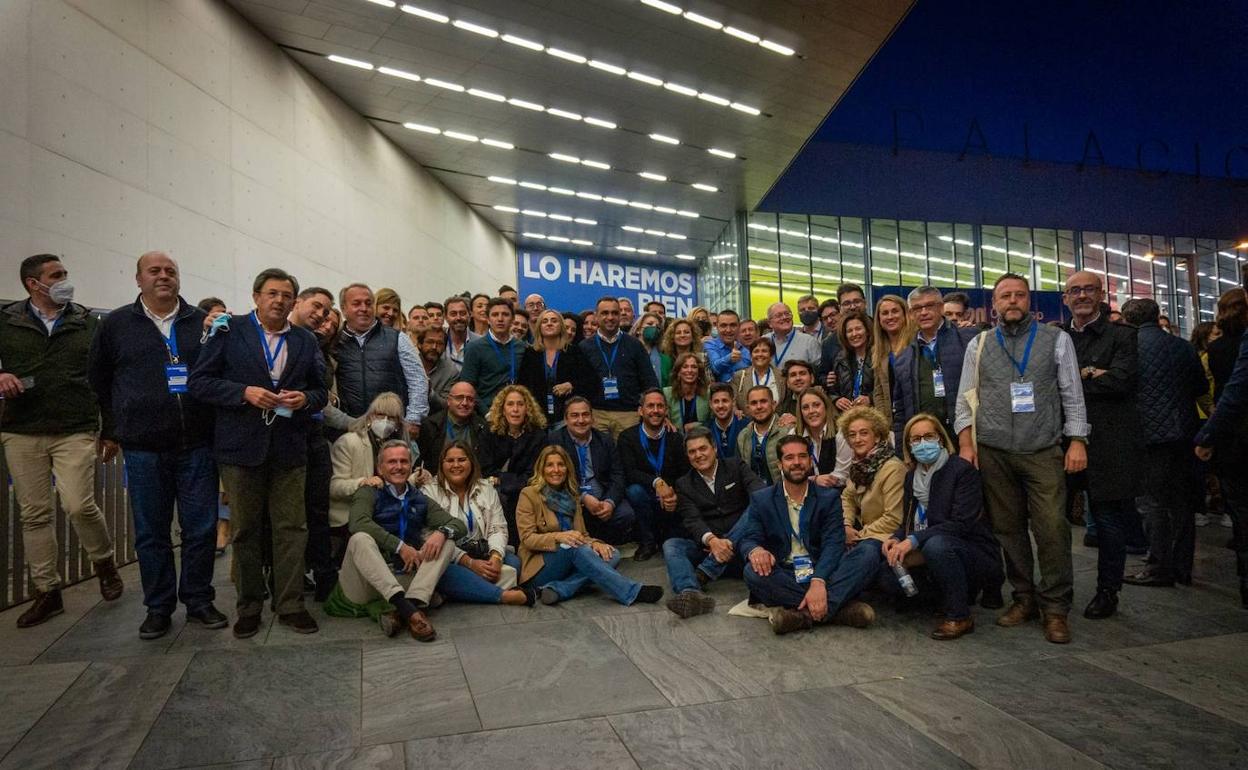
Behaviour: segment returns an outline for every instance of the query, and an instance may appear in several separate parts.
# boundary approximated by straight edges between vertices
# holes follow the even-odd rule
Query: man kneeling
[[[382,444],[376,457],[377,472],[383,483],[379,490],[365,484],[356,491],[351,501],[349,527],[352,534],[348,543],[337,586],[324,606],[328,615],[376,618],[387,636],[393,636],[404,623],[414,639],[424,642],[434,641],[437,634],[425,614],[435,587],[450,563],[455,549],[443,545],[467,535],[464,523],[424,496],[408,479],[412,471],[412,452],[407,442],[392,439]]]
[[[769,621],[776,634],[811,628],[816,623],[833,622],[856,627],[867,627],[874,619],[874,612],[869,606],[837,591],[830,597],[827,585],[833,578],[845,549],[845,534],[839,488],[821,487],[810,482],[811,459],[807,438],[792,435],[781,438],[776,447],[783,482],[752,494],[737,552],[749,560],[743,573],[753,599],[773,608]]]
[[[714,610],[714,599],[702,591],[702,587],[731,569],[739,574],[742,565],[734,550],[744,524],[743,514],[749,504],[751,494],[765,487],[765,483],[741,460],[735,457],[719,459],[711,432],[705,427],[693,427],[686,435],[685,448],[692,470],[674,483],[677,498],[676,511],[685,532],[685,537],[672,537],[663,544],[664,559],[675,596],[667,602],[668,609],[684,619]]]

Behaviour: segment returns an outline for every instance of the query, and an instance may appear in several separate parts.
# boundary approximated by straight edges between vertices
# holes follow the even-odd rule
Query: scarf
[[[863,459],[855,459],[851,464],[849,472],[850,480],[857,486],[865,491],[871,486],[879,469],[885,462],[894,457],[895,453],[886,440],[879,442]]]
[[[916,463],[913,481],[913,495],[926,510],[929,505],[929,486],[932,478],[949,460],[949,452],[942,448],[941,454],[935,462],[929,467]]]
[[[568,531],[572,529],[575,506],[575,501],[566,490],[558,489],[553,489],[544,484],[543,489],[543,498],[546,505],[557,517],[561,531]]]

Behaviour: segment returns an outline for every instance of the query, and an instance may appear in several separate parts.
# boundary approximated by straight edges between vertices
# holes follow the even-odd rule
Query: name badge
[[[283,406],[278,406],[273,409],[273,413],[279,417],[290,418],[293,416],[293,411],[291,408]]]
[[[619,399],[618,379],[614,377],[606,377],[602,379],[603,387],[604,399]]]
[[[812,559],[809,555],[804,556],[794,556],[793,561],[796,581],[800,584],[805,584],[810,582],[813,577],[814,571]]]
[[[555,398],[553,394],[548,393],[546,396],[546,410],[549,415],[555,415]]]
[[[559,543],[558,545],[560,549],[562,549],[566,550],[571,548],[571,546],[565,543]]]
[[[940,370],[935,370],[932,375],[933,381],[934,393],[935,397],[942,398],[946,396],[945,386],[943,378],[943,372]]]
[[[1030,382],[1011,382],[1011,389],[1012,413],[1034,413],[1036,410],[1034,396],[1034,385]]]
[[[172,364],[165,364],[165,370],[168,389],[170,393],[175,394],[188,393],[188,386],[189,366],[183,363]]]

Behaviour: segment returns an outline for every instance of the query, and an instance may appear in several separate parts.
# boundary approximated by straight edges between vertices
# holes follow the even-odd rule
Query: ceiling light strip
[[[796,53],[794,49],[771,40],[763,38],[755,34],[721,22],[717,20],[692,11],[688,11],[678,5],[660,0],[639,0],[642,4],[671,15],[680,16],[691,22],[713,30],[722,32],[732,37],[760,47],[764,49],[787,57],[792,56]]]
[[[555,187],[536,182],[511,178],[498,175],[490,175],[485,178],[493,183],[561,194],[571,193],[576,197],[609,203],[615,205],[636,208],[648,211],[694,219],[701,217],[698,212],[656,205],[642,201],[633,201],[586,191],[578,191]]]

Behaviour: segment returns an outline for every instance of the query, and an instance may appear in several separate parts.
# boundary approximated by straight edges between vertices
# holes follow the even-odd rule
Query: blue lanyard
[[[507,341],[510,362],[505,361],[503,352],[501,347],[494,338],[492,333],[487,333],[487,337],[500,363],[509,363],[509,369],[510,375],[508,384],[516,382],[516,360],[513,341]]]
[[[938,352],[938,334],[932,341],[930,345],[925,342],[920,338],[917,338],[921,352],[930,362],[934,369],[940,370]]]
[[[545,355],[543,352],[543,364],[548,384],[554,383],[557,375],[556,372],[561,352],[556,350],[553,364],[547,365],[545,362]]]
[[[765,379],[761,383],[756,372],[756,371],[752,369],[753,382],[755,386],[769,386],[772,375],[772,370],[769,368]]]
[[[764,434],[761,443],[758,437],[757,431],[751,428],[751,437],[754,455],[761,457],[765,464],[766,461],[766,447],[768,439],[768,434]]]
[[[604,348],[601,336],[595,334],[595,340],[598,348],[606,365],[608,377],[613,377],[614,364],[619,352],[621,340],[618,337],[611,355],[609,359]]]
[[[590,469],[590,462],[589,447],[578,443],[574,443],[577,454],[582,478],[587,478]]]
[[[274,387],[277,387],[279,379],[273,376],[274,369],[286,341],[286,334],[282,333],[279,337],[278,341],[273,349],[270,349],[264,330],[259,322],[255,310],[250,316],[252,322],[256,329],[260,339],[269,371]]]
[[[470,501],[465,497],[465,510],[467,521],[468,536],[471,537],[475,531],[474,521],[475,522],[474,514],[472,510]]]
[[[858,398],[861,394],[863,379],[865,368],[865,360],[857,361],[858,365],[854,376],[853,393],[854,399]]]
[[[176,319],[171,325],[169,335],[166,337],[162,334],[171,359],[171,363],[179,363],[179,357],[178,346],[176,336]]]
[[[401,506],[399,524],[399,539],[406,544],[405,536],[407,525],[407,519],[410,503],[409,496],[405,493],[401,501]]]
[[[448,415],[446,426],[446,437],[452,441],[463,440],[468,433],[470,425],[465,425],[460,431],[458,435],[453,432],[452,423]]]
[[[1026,344],[1022,361],[1020,362],[1014,358],[1013,354],[1006,348],[1000,326],[996,330],[996,338],[999,344],[1018,372],[1021,381],[1025,374],[1029,361],[1033,344],[1037,335],[1038,327],[1038,322],[1033,319],[1028,340]]]
[[[789,348],[799,332],[795,330],[791,330],[789,338],[780,353],[775,360],[777,364],[781,364]]]
[[[785,494],[786,510],[786,522],[791,533],[797,540],[805,546],[805,540],[803,533],[805,527],[806,521],[803,515],[810,500],[809,481],[807,492],[798,515],[798,529],[793,530],[791,518],[787,515],[788,511],[788,496]]]
[[[729,449],[728,442],[729,436],[731,432],[732,422],[730,424],[728,433],[725,433],[719,426],[717,420],[711,420],[711,429],[716,442],[717,456],[721,459],[727,458]]]
[[[656,475],[661,475],[662,468],[664,463],[667,432],[665,428],[659,441],[657,456],[650,451],[650,441],[649,437],[642,426],[638,426],[639,433],[643,449],[648,461],[654,470]]]
[[[924,506],[916,500],[916,521],[920,527],[925,526],[926,522],[926,512]]]

